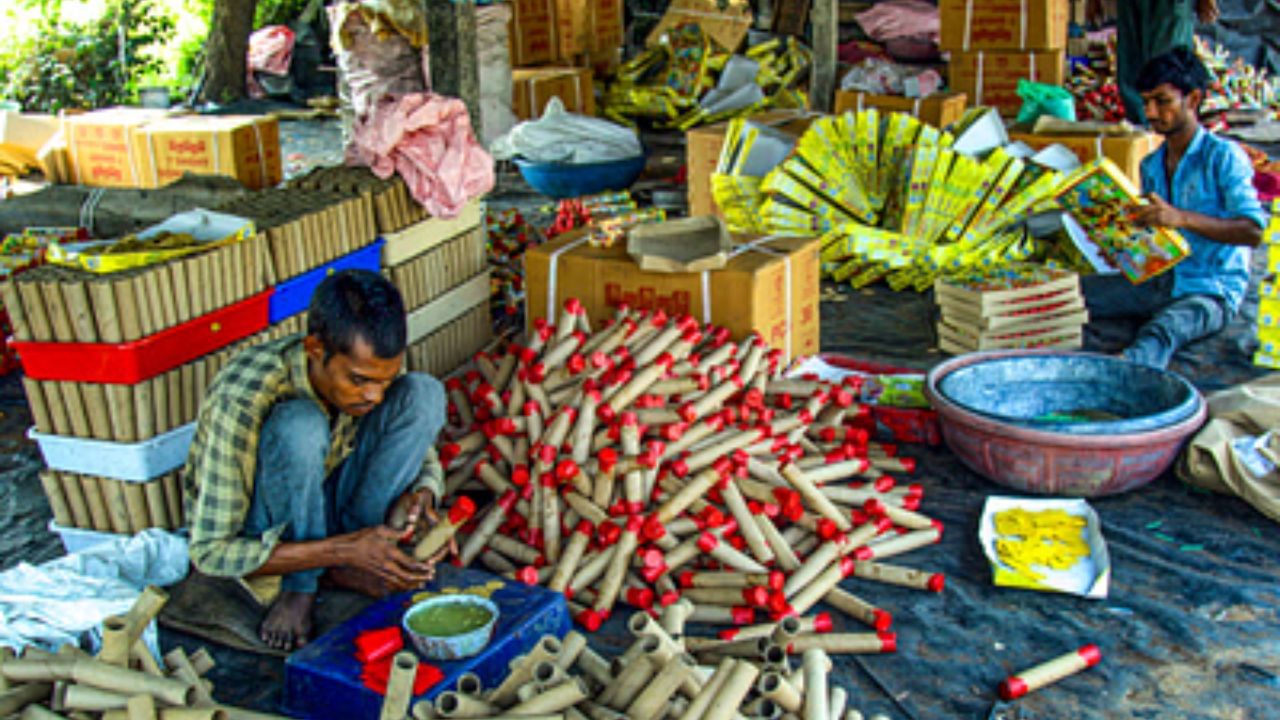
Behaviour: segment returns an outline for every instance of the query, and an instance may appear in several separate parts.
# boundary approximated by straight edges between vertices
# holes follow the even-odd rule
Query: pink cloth
[[[290,28],[281,25],[265,26],[252,33],[249,39],[247,55],[247,83],[250,96],[257,98],[265,97],[266,93],[256,80],[254,72],[263,72],[280,76],[288,75],[296,39],[295,34]]]
[[[933,4],[920,0],[890,0],[878,3],[871,8],[856,15],[856,20],[871,40],[882,43],[897,38],[919,36],[925,36],[936,44],[939,38],[940,25],[938,8]]]
[[[377,177],[386,179],[396,172],[404,179],[413,197],[435,217],[455,218],[470,200],[483,195],[492,189],[495,180],[493,159],[476,141],[467,108],[461,100],[431,93],[381,96],[366,116],[356,119],[353,131],[353,141],[347,149],[347,164],[369,166]]]

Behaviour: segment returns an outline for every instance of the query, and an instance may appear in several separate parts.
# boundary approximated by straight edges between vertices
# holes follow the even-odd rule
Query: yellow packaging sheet
[[[995,585],[1069,594],[1101,600],[1107,596],[1111,571],[1110,560],[1097,514],[1084,499],[1033,499],[992,495],[986,500],[979,528],[979,541],[991,567]]]

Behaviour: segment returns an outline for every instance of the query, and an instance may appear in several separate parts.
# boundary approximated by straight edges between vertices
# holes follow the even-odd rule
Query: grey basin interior
[[[1103,356],[1038,354],[1019,357],[997,357],[958,368],[939,380],[937,390],[942,396],[969,411],[998,420],[1033,429],[1074,434],[1110,434],[1140,432],[1162,428],[1191,416],[1199,405],[1199,395],[1187,380],[1172,372],[1129,363],[1120,359]]]

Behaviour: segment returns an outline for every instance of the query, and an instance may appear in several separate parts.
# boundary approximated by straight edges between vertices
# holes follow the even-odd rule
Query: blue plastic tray
[[[363,269],[376,271],[380,269],[381,251],[384,241],[380,237],[372,244],[336,259],[326,264],[290,279],[276,286],[270,301],[268,320],[269,324],[275,324],[307,309],[315,289],[325,277],[337,271],[349,269]]]
[[[631,158],[580,164],[534,162],[521,158],[516,158],[515,163],[527,183],[536,191],[555,199],[575,198],[611,190],[624,190],[629,188],[645,170],[648,155],[643,154]]]
[[[355,658],[354,638],[362,631],[399,625],[414,593],[404,593],[376,603],[359,615],[319,637],[289,657],[285,666],[284,709],[289,715],[317,720],[377,720],[383,699],[360,682],[361,665]],[[426,588],[435,592],[449,587],[463,590],[497,581],[505,584],[490,597],[498,605],[500,616],[490,643],[478,656],[455,662],[431,662],[443,672],[443,680],[413,701],[432,699],[441,692],[454,688],[458,677],[467,671],[477,673],[486,688],[496,687],[509,673],[509,661],[530,651],[544,634],[561,638],[570,630],[571,621],[563,595],[538,587],[510,581],[485,572],[441,566],[437,579]],[[413,649],[406,637],[406,648]]]

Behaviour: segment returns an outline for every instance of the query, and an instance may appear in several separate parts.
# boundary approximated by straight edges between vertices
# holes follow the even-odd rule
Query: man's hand
[[[1198,0],[1197,5],[1197,14],[1199,21],[1203,24],[1212,24],[1219,18],[1220,14],[1216,0]]]
[[[408,491],[401,496],[392,507],[387,519],[388,525],[399,530],[403,531],[401,542],[411,542],[425,518],[434,518],[434,494],[428,489],[424,488],[416,491]]]
[[[450,556],[456,557],[459,553],[458,545],[456,540],[456,536],[449,538],[448,544],[434,555],[426,560],[424,562],[433,568],[439,562]],[[429,526],[434,526],[441,521],[433,503],[426,506],[424,510]]]
[[[1185,226],[1185,213],[1177,208],[1170,205],[1157,195],[1153,193],[1145,196],[1148,201],[1147,205],[1135,206],[1132,210],[1132,218],[1138,225],[1149,227],[1179,228]]]
[[[434,564],[417,561],[398,547],[398,543],[403,533],[397,529],[385,525],[368,528],[343,536],[337,564],[345,565],[373,576],[389,592],[400,592],[420,588],[434,577]]]

